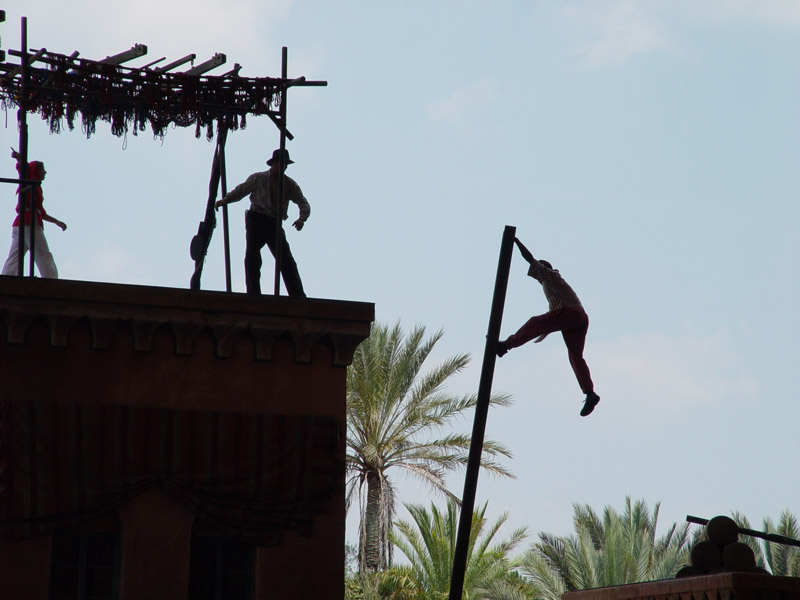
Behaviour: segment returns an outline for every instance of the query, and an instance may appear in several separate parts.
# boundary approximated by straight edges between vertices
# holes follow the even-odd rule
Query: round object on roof
[[[722,552],[717,544],[709,540],[705,540],[699,542],[692,547],[690,555],[691,559],[691,564],[701,569],[705,572],[709,572],[713,569],[722,565]]]
[[[706,526],[706,535],[707,539],[716,543],[721,547],[738,541],[738,525],[732,518],[725,516],[716,516],[710,520]]]
[[[735,542],[725,546],[722,552],[723,556],[723,563],[726,568],[732,571],[747,571],[756,566],[756,560],[753,550],[746,544],[739,542]]]

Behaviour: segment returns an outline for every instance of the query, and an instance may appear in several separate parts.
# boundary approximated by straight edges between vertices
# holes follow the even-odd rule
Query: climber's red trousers
[[[570,363],[583,393],[590,393],[594,388],[588,366],[583,357],[584,346],[589,324],[588,316],[582,307],[570,307],[555,310],[529,319],[516,333],[507,338],[504,342],[509,349],[518,347],[537,337],[546,335],[560,330],[568,351]]]

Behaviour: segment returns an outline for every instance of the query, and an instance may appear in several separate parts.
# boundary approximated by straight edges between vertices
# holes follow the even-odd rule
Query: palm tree
[[[388,535],[395,512],[396,490],[388,475],[392,469],[403,470],[448,496],[455,497],[447,490],[445,478],[447,473],[467,463],[470,435],[450,433],[433,438],[454,419],[476,405],[476,395],[454,396],[441,391],[446,380],[463,369],[469,362],[469,354],[459,354],[421,374],[422,365],[442,335],[441,330],[425,341],[425,327],[417,326],[405,337],[398,323],[391,327],[374,323],[369,338],[359,345],[347,373],[348,481],[348,508],[357,495],[361,512],[359,528],[359,573],[369,573],[384,569],[392,561]],[[510,452],[500,444],[488,440],[484,442],[482,467],[491,473],[507,476],[512,474],[493,460],[500,455],[511,457]],[[508,395],[494,395],[491,404],[505,406],[511,403]]]
[[[432,505],[430,513],[422,505],[405,505],[414,520],[414,525],[404,521],[395,522],[396,529],[389,533],[390,540],[409,560],[411,566],[391,568],[383,573],[381,592],[393,600],[444,600],[448,598],[460,512],[458,504],[450,498],[445,512]],[[488,528],[485,516],[486,504],[473,512],[464,583],[464,599],[469,600],[476,599],[525,598],[525,582],[513,571],[514,565],[509,553],[526,538],[525,528],[516,529],[506,540],[494,543],[498,530],[509,519],[506,513]]]
[[[800,548],[742,535],[739,540],[749,545],[753,549],[758,567],[767,568],[773,575],[795,577],[800,576]],[[782,511],[777,525],[768,517],[763,520],[762,528],[765,533],[772,533],[794,539],[800,539],[800,529],[797,518],[787,510]],[[733,512],[733,518],[741,528],[752,529],[746,517],[738,512]]]
[[[562,537],[541,533],[539,542],[533,545],[522,561],[522,571],[537,591],[537,597],[546,600],[558,600],[568,591],[670,578],[687,562],[690,543],[687,523],[679,527],[674,523],[661,538],[655,538],[660,503],[657,503],[651,515],[645,501],[633,502],[627,496],[624,513],[620,514],[610,506],[605,507],[602,520],[588,505],[573,505],[575,535]]]

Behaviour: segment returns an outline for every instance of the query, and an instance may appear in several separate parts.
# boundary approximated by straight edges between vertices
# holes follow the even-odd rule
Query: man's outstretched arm
[[[523,257],[529,264],[533,264],[536,260],[531,253],[518,238],[515,237],[514,241],[521,253]]]
[[[67,225],[62,221],[58,219],[53,217],[46,213],[41,215],[43,221],[51,222],[59,227],[64,231],[67,229]]]
[[[238,185],[232,190],[231,190],[223,197],[215,202],[214,207],[216,211],[221,207],[232,203],[237,202],[254,191],[256,183],[256,177],[260,174],[256,173],[251,175],[242,183]]]

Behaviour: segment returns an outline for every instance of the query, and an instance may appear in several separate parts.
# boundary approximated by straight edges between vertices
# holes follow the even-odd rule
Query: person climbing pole
[[[544,314],[532,317],[515,333],[504,340],[498,341],[496,352],[499,358],[503,356],[510,350],[519,347],[532,340],[536,343],[541,342],[548,335],[556,331],[561,331],[568,353],[571,365],[581,389],[586,395],[580,415],[584,417],[592,413],[601,398],[595,392],[588,365],[583,357],[586,336],[588,331],[589,319],[576,293],[555,268],[547,260],[537,260],[519,239],[515,238],[514,242],[529,265],[528,275],[540,282],[549,305],[549,311]]]

